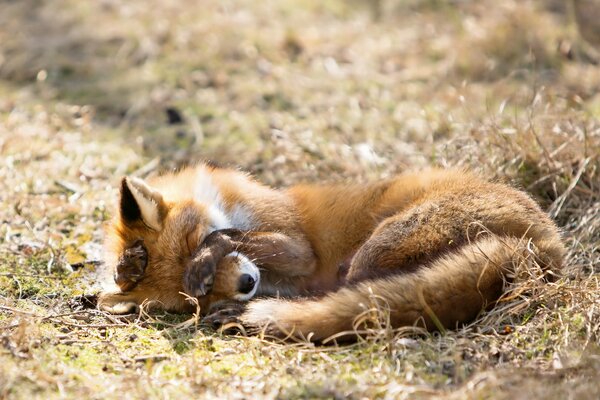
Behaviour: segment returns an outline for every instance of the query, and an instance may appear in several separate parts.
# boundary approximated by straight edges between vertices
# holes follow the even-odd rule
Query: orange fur
[[[113,262],[135,239],[142,238],[150,254],[145,276],[128,295],[134,301],[159,299],[166,309],[184,311],[188,308],[181,294],[186,260],[212,229],[235,228],[244,232],[235,238],[240,250],[262,268],[259,295],[276,295],[293,299],[260,299],[251,301],[241,317],[243,323],[256,327],[269,326],[269,331],[276,334],[292,333],[321,340],[334,333],[352,329],[355,318],[365,310],[373,296],[382,298],[389,306],[391,324],[396,327],[419,323],[429,329],[455,326],[473,319],[480,311],[496,301],[503,291],[503,285],[522,253],[518,243],[529,243],[538,263],[548,272],[557,273],[562,267],[565,251],[557,227],[529,196],[506,185],[486,181],[469,172],[432,170],[402,175],[376,183],[345,185],[298,185],[282,191],[273,190],[236,171],[200,165],[175,174],[169,174],[149,182],[165,203],[155,205],[163,211],[161,219],[162,229],[157,233],[141,222],[124,224],[120,215],[115,218],[108,236]],[[220,292],[216,281],[212,293]]]

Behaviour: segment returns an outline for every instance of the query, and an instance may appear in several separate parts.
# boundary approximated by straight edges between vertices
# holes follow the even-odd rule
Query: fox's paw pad
[[[114,277],[115,282],[123,292],[133,289],[136,285],[143,277],[148,261],[148,254],[142,240],[138,240],[130,247],[125,250],[118,261]]]
[[[216,330],[231,334],[244,331],[239,318],[245,310],[245,305],[240,303],[228,303],[210,311],[210,314],[203,318],[202,322]]]

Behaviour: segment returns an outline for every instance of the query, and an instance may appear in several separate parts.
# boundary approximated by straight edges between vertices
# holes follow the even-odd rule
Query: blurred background
[[[5,0],[0,3],[0,112],[5,116],[21,112],[46,118],[54,140],[72,130],[88,139],[120,143],[148,160],[159,157],[162,165],[176,166],[202,158],[241,166],[261,175],[271,185],[302,179],[378,176],[432,164],[481,166],[475,159],[493,160],[492,148],[474,152],[472,147],[504,145],[507,137],[514,142],[514,165],[535,164],[525,153],[559,145],[577,129],[565,123],[588,125],[600,109],[598,56],[600,9],[598,0],[480,1],[458,0],[311,0],[249,1],[103,0],[88,2],[69,0]],[[538,139],[516,137],[535,121]],[[5,125],[7,133],[19,135],[16,125]],[[483,141],[473,131],[499,137]],[[560,140],[540,137],[553,130]],[[492,172],[509,158],[489,167]]]
[[[411,394],[447,398],[523,398],[598,398],[600,222],[600,0],[0,0],[0,326],[0,397],[112,398],[127,393],[136,398],[175,398],[207,392],[217,398],[269,396],[275,398],[399,398]],[[183,333],[174,336],[160,329],[106,328],[116,321],[94,314],[73,315],[75,296],[95,292],[102,263],[103,222],[112,216],[117,201],[119,179],[125,174],[144,177],[205,158],[251,172],[268,185],[283,186],[303,181],[362,181],[429,166],[470,168],[492,179],[507,181],[533,195],[562,228],[569,251],[566,279],[511,296],[507,306],[477,326],[439,336],[391,341],[385,336],[355,351],[336,352],[257,346],[254,342]],[[146,354],[165,356],[169,361],[136,358]],[[98,329],[79,329],[90,320]]]

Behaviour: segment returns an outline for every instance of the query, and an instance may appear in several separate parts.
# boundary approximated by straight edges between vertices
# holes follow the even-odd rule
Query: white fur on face
[[[249,274],[254,279],[255,283],[254,287],[251,292],[245,294],[241,293],[237,293],[234,297],[235,300],[244,301],[250,300],[256,293],[258,289],[260,282],[260,272],[257,266],[244,255],[236,251],[228,254],[227,256],[237,257],[239,264],[240,276],[244,274]]]
[[[155,191],[148,186],[143,180],[133,177],[127,177],[126,183],[137,203],[140,209],[143,222],[154,230],[159,231],[162,229],[162,223],[159,217],[159,206],[156,200],[151,197],[155,194]]]

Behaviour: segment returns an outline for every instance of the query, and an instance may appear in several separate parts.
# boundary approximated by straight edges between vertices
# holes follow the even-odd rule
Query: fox
[[[99,308],[114,313],[127,313],[142,304],[174,312],[192,312],[199,307],[205,321],[217,327],[232,322],[279,337],[294,337],[319,342],[335,336],[354,341],[361,335],[356,325],[375,299],[386,307],[388,324],[393,328],[416,326],[429,331],[453,329],[474,320],[480,313],[493,307],[519,273],[519,266],[537,264],[549,282],[560,275],[567,254],[560,230],[530,195],[505,183],[489,181],[466,169],[430,169],[405,173],[375,182],[334,184],[302,183],[279,189],[268,187],[242,171],[203,163],[146,180],[125,176],[121,182],[118,210],[108,226],[106,237],[106,262],[114,271],[115,289],[100,293]]]

